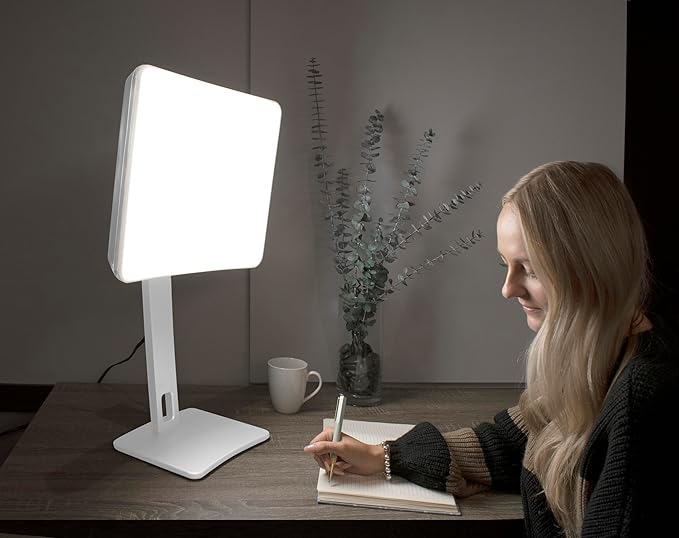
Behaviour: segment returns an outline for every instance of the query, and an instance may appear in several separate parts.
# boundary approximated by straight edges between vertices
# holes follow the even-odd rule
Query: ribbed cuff
[[[424,422],[418,424],[408,432],[395,441],[390,442],[391,471],[393,475],[398,475],[414,483],[430,489],[445,491],[450,462],[450,455],[445,440],[437,428],[430,423]]]
[[[482,423],[474,429],[484,453],[486,463],[488,467],[494,489],[504,489],[515,490],[519,483],[526,440],[525,434],[513,420],[507,409],[495,415],[494,424]]]

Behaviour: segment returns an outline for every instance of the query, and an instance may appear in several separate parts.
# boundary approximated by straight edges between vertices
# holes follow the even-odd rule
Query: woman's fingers
[[[315,455],[313,456],[317,463],[318,463],[319,467],[324,469],[329,472],[329,462],[325,459],[319,456]]]
[[[338,466],[343,469],[350,467],[350,465],[348,462],[340,460],[339,459],[336,463],[336,466]]]
[[[333,473],[342,475],[352,466],[349,463],[341,460],[337,460],[333,469]],[[329,473],[330,469],[330,465],[329,458],[325,458],[314,454],[313,456],[320,468],[325,469]]]
[[[343,453],[343,447],[341,442],[324,441],[313,441],[308,445],[304,447],[304,451],[312,453],[317,455],[335,453]]]
[[[333,472],[345,473],[368,474],[376,472],[374,460],[379,456],[372,454],[371,445],[367,445],[348,435],[344,434],[339,442],[332,442],[332,434],[333,430],[329,428],[317,435],[303,450],[314,458],[319,466],[329,472],[331,455],[337,457]],[[382,456],[380,452],[378,461],[382,462]]]
[[[312,439],[309,444],[313,444],[320,441],[331,441],[333,436],[333,428],[326,428],[326,429]]]

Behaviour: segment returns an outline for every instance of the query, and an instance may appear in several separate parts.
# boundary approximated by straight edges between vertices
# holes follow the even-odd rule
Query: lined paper
[[[318,502],[323,502],[361,506],[452,514],[456,516],[460,513],[453,496],[448,493],[425,488],[394,475],[388,482],[382,474],[363,476],[347,473],[343,475],[335,475],[331,482],[325,469],[319,469],[318,484]],[[377,422],[345,420],[343,423],[342,432],[369,444],[377,444],[382,441],[396,439],[411,429],[415,425]],[[334,422],[332,419],[324,419],[323,428],[332,427]]]

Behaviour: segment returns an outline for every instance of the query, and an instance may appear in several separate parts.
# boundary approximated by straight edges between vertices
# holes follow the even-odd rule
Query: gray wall
[[[248,0],[68,0],[56,2],[41,0],[2,1],[0,12],[0,101],[2,105],[0,207],[2,254],[0,269],[2,286],[0,383],[51,383],[59,381],[95,381],[107,365],[125,358],[143,334],[140,284],[120,284],[107,264],[107,246],[119,121],[125,77],[139,64],[147,63],[244,91],[248,90],[249,8]],[[227,384],[248,382],[248,275],[246,270],[173,278],[178,382]],[[106,381],[145,382],[145,367],[143,349],[135,359],[110,371]]]
[[[391,202],[419,135],[431,126],[438,134],[414,211],[424,212],[468,184],[481,180],[485,190],[460,211],[409,247],[391,267],[396,271],[436,254],[453,238],[481,227],[487,238],[464,257],[453,259],[387,299],[371,341],[381,351],[386,381],[515,382],[523,379],[522,353],[530,336],[520,309],[500,296],[503,273],[496,251],[495,224],[500,196],[522,175],[540,163],[560,159],[594,160],[608,164],[620,174],[624,166],[625,2],[619,1],[466,0],[417,2],[385,0],[353,1],[256,0],[253,5],[252,91],[279,99],[285,114],[263,265],[251,272],[251,381],[265,381],[267,358],[288,353],[305,359],[328,380],[335,380],[338,348],[347,340],[336,297],[338,281],[333,271],[320,200],[310,161],[310,105],[305,84],[305,66],[311,55],[319,58],[325,76],[329,143],[336,165],[359,169],[361,133],[369,113],[376,107],[385,112],[385,131],[379,165],[376,216],[392,209]]]
[[[123,80],[137,64],[149,63],[222,85],[277,99],[283,107],[283,120],[264,261],[258,269],[173,278],[178,382],[227,384],[266,381],[265,363],[270,356],[293,355],[306,359],[330,381],[336,374],[336,351],[344,339],[330,254],[310,165],[309,118],[305,65],[310,55],[319,57],[326,75],[331,144],[336,162],[357,169],[360,137],[367,114],[377,106],[387,115],[376,210],[386,211],[414,145],[424,129],[432,126],[438,135],[416,208],[425,210],[467,184],[482,179],[486,188],[469,206],[410,247],[392,267],[396,270],[437,252],[450,238],[481,227],[488,237],[466,256],[446,263],[388,300],[372,340],[383,356],[387,381],[513,382],[522,379],[521,353],[530,335],[519,310],[499,297],[502,274],[495,251],[494,223],[500,196],[523,172],[553,158],[603,161],[622,173],[624,132],[625,3],[620,0],[546,2],[537,0],[362,1],[304,0],[65,0],[60,2],[0,0],[0,56],[2,105],[0,207],[2,250],[0,278],[2,285],[0,383],[51,383],[59,381],[94,381],[106,366],[125,357],[143,334],[140,286],[118,283],[107,264],[106,252]],[[142,354],[110,372],[108,381],[145,382],[145,368]]]

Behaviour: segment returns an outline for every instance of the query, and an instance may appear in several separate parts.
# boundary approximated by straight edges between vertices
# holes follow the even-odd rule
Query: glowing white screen
[[[281,115],[280,106],[274,101],[211,84],[148,65],[138,66],[128,79],[123,104],[109,247],[109,261],[115,275],[125,283],[165,276],[219,270],[255,267],[262,261]]]

